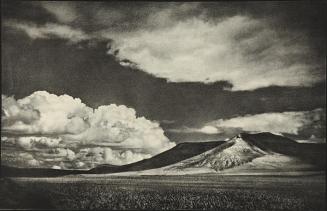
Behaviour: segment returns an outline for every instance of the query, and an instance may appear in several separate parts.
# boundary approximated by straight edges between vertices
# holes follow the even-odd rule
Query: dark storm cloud
[[[159,12],[163,10],[167,10],[172,7],[182,5],[179,11],[172,11],[176,19],[180,21],[187,18],[201,14],[205,9],[205,14],[209,17],[221,18],[236,15],[245,15],[256,18],[265,18],[274,21],[279,21],[277,26],[288,30],[289,28],[309,31],[322,38],[323,38],[322,32],[326,32],[323,27],[325,14],[324,11],[326,4],[325,2],[315,2],[311,3],[305,2],[277,2],[279,1],[271,2],[235,2],[221,2],[217,3],[213,2],[190,2],[186,4],[182,3],[172,2],[121,2],[118,4],[115,2],[50,2],[43,2],[33,2],[34,7],[43,7],[48,14],[52,14],[52,17],[57,17],[57,21],[64,23],[74,24],[85,27],[84,30],[90,30],[90,27],[113,26],[114,21],[118,27],[119,24],[124,25],[128,24],[132,26],[137,24],[138,27],[143,27],[148,23],[141,22],[145,19],[152,13]],[[46,12],[39,9],[34,12],[44,13]],[[28,14],[26,7],[22,12]],[[68,14],[63,10],[67,10],[73,14]]]
[[[54,2],[40,2],[38,5],[43,8],[48,12],[56,17],[58,22],[69,24],[73,26],[79,27],[88,32],[92,32],[106,28],[109,28],[120,31],[130,31],[138,28],[153,27],[153,24],[147,23],[146,19],[152,14],[162,11],[169,10],[169,8],[176,6],[183,5],[183,3],[171,2],[127,2],[109,2],[58,2],[52,1]],[[174,15],[181,19],[191,16],[195,14],[199,14],[201,10],[199,3],[189,3],[176,13]]]
[[[225,83],[217,83],[208,85],[199,83],[167,83],[162,79],[155,78],[143,72],[130,70],[126,67],[120,66],[113,57],[105,55],[105,43],[97,43],[93,45],[89,43],[68,45],[62,40],[38,40],[30,41],[23,35],[16,37],[3,35],[4,40],[3,45],[7,50],[3,52],[3,66],[2,79],[3,93],[7,95],[15,94],[17,98],[25,97],[35,91],[44,89],[57,94],[66,94],[79,97],[89,105],[93,107],[114,103],[127,105],[136,109],[138,114],[156,120],[177,120],[180,124],[199,125],[208,121],[221,118],[227,118],[247,114],[261,113],[271,111],[279,112],[297,110],[312,110],[318,107],[324,107],[324,83],[311,88],[293,88],[273,87],[258,89],[254,91],[246,91],[232,92],[221,90]],[[14,47],[18,45],[19,49]]]
[[[321,30],[323,22],[319,21],[323,15],[320,4],[312,4],[300,3],[300,7],[293,3],[266,2],[260,3],[247,2],[217,3],[178,3],[172,2],[148,3],[124,2],[120,4],[113,2],[97,2],[93,3],[85,2],[31,2],[26,9],[34,11],[38,7],[37,14],[47,13],[57,20],[48,21],[45,25],[35,25],[30,17],[23,21],[20,16],[5,19],[5,27],[11,28],[27,33],[31,39],[42,39],[61,38],[76,42],[93,39],[108,40],[112,41],[109,53],[114,55],[121,65],[130,65],[158,77],[175,82],[198,82],[209,83],[217,81],[227,81],[232,85],[227,89],[234,90],[249,90],[276,85],[281,86],[311,86],[320,81],[323,76],[323,60],[321,42],[326,32]],[[289,19],[297,19],[296,23],[290,22]],[[194,33],[195,28],[199,29]]]
[[[38,6],[35,2],[23,1],[1,1],[1,7],[2,7],[1,11],[3,20],[7,20],[14,19],[20,21],[32,21],[36,23],[37,24],[44,24],[48,22],[54,22],[56,21],[56,17],[52,14],[44,10],[40,9],[39,4]]]

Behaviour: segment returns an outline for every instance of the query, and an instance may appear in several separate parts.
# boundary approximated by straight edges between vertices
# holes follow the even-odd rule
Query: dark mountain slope
[[[263,133],[253,134],[241,133],[218,146],[201,154],[163,168],[151,170],[144,172],[139,172],[139,174],[194,174],[199,172],[206,173],[223,172],[227,170],[235,170],[235,172],[268,172],[268,171],[277,173],[281,171],[318,171],[325,170],[326,157],[325,144],[309,144],[296,142],[286,137],[272,134],[270,133]]]
[[[196,142],[190,143],[192,142],[181,143],[170,149],[155,156],[148,159],[141,160],[141,161],[130,164],[124,165],[125,166],[120,166],[114,169],[113,168],[109,168],[105,165],[100,166],[90,170],[89,173],[108,173],[115,172],[132,171],[136,171],[149,169],[158,168],[179,162],[180,161],[184,160],[202,153],[218,146],[224,143],[224,141],[219,141],[215,142]]]
[[[273,133],[264,133],[250,134],[242,133],[241,135],[244,140],[252,144],[265,151],[270,151],[286,155],[291,156],[297,157],[318,167],[318,168],[325,169],[326,163],[326,144],[322,143],[299,143],[292,140],[286,137],[272,134]]]

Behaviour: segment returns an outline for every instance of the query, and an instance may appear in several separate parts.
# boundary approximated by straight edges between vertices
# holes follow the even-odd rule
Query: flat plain
[[[267,175],[217,175],[213,174],[166,176],[102,176],[92,177],[74,176],[51,178],[17,178],[1,179],[3,193],[7,193],[0,197],[1,208],[66,209],[151,209],[162,210],[181,209],[246,210],[252,211],[257,210],[310,210],[314,211],[325,210],[325,173],[313,175],[292,176],[286,175],[275,176]]]

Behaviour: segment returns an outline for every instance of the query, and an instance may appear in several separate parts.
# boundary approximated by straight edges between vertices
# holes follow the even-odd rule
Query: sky
[[[88,169],[100,164],[121,165],[148,158],[183,142],[192,142],[224,140],[242,132],[270,132],[286,136],[302,142],[326,142],[325,92],[326,82],[326,40],[325,13],[326,3],[322,2],[119,2],[94,2],[44,1],[40,2],[2,1],[2,22],[1,26],[2,92],[1,147],[2,164],[23,167],[35,167],[65,169]]]

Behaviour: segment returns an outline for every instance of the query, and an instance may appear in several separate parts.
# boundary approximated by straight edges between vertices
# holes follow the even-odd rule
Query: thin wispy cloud
[[[59,38],[68,40],[75,43],[91,39],[91,37],[87,34],[81,30],[65,25],[53,23],[48,23],[44,25],[39,26],[33,23],[18,22],[13,20],[9,20],[11,21],[6,21],[4,22],[4,26],[5,26],[21,31],[25,33],[32,39],[44,39]]]
[[[212,122],[208,124],[220,128],[220,127],[233,128],[241,128],[245,131],[257,131],[262,132],[266,131],[278,133],[298,134],[300,130],[309,125],[313,125],[317,123],[317,121],[322,121],[324,117],[323,115],[324,113],[323,109],[315,109],[317,110],[309,111],[286,112],[278,113],[267,113],[237,117],[230,119],[223,120],[223,119]]]
[[[74,21],[78,18],[78,12],[75,10],[73,2],[63,1],[60,2],[56,1],[43,1],[41,2],[37,2],[41,4],[40,5],[50,13],[54,15],[57,19],[59,21],[63,23],[70,23]]]
[[[196,128],[184,127],[176,129],[168,129],[169,132],[180,133],[195,133],[212,134],[218,134],[224,132],[213,126],[208,125],[201,128]]]

